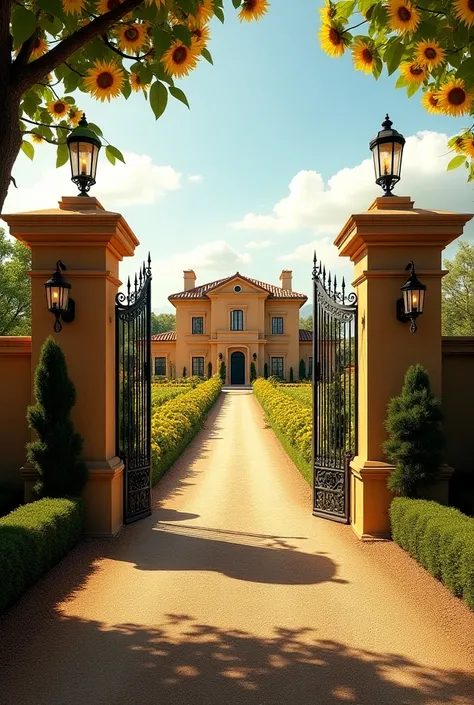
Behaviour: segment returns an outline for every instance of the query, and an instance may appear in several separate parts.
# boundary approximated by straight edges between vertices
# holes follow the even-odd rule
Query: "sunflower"
[[[30,60],[36,59],[42,56],[47,52],[48,48],[48,44],[43,37],[36,37],[30,56]]]
[[[267,13],[268,9],[270,3],[266,0],[244,0],[242,4],[241,8],[239,12],[239,17],[240,21],[248,21],[259,20],[263,15]]]
[[[412,3],[408,0],[390,0],[388,6],[389,22],[392,30],[401,33],[413,33],[418,27],[420,20],[420,13]]]
[[[470,132],[466,134],[462,137],[462,142],[463,152],[472,158],[474,158],[474,134]]]
[[[148,40],[147,27],[143,24],[136,23],[131,25],[121,25],[116,32],[118,44],[122,51],[131,51],[138,52]]]
[[[326,23],[331,22],[334,18],[336,14],[336,7],[330,0],[326,0],[324,7],[319,9],[319,12],[321,16],[321,22]]]
[[[400,72],[405,79],[408,83],[412,83],[421,84],[427,79],[428,75],[427,69],[415,61],[407,61],[399,63]]]
[[[131,72],[129,78],[130,85],[133,91],[139,92],[140,90],[144,90],[148,88],[149,84],[143,84],[141,81],[140,75],[137,73],[135,73]]]
[[[184,43],[177,39],[159,60],[163,63],[165,69],[171,76],[175,76],[179,78],[186,75],[197,66],[197,55],[194,48],[188,48]]]
[[[355,69],[367,73],[371,72],[374,64],[375,54],[372,44],[361,39],[354,42],[351,48],[353,59]]]
[[[474,98],[474,94],[470,93],[466,90],[464,81],[461,79],[451,79],[441,86],[438,92],[439,105],[442,112],[455,117],[470,113],[471,104]]]
[[[455,13],[458,18],[466,25],[470,28],[474,23],[474,4],[473,0],[455,0],[453,4]]]
[[[32,135],[32,141],[35,143],[39,144],[43,142],[44,142],[44,140],[42,136],[40,134],[33,132]]]
[[[122,0],[99,0],[97,7],[97,11],[101,14],[104,14],[114,9],[119,6],[122,2]]]
[[[426,41],[424,42],[419,42],[415,47],[415,59],[421,66],[426,66],[431,70],[443,63],[446,54],[445,50],[441,48],[437,42],[433,41]]]
[[[332,23],[333,24],[323,24],[321,28],[319,36],[322,49],[330,56],[339,57],[343,55],[347,45],[347,41],[344,35],[343,29],[341,25]]]
[[[63,11],[67,14],[79,14],[83,11],[85,4],[85,0],[62,0]]]
[[[422,95],[421,102],[424,108],[430,113],[439,114],[441,111],[438,102],[438,95],[436,91],[428,90]]]
[[[57,100],[47,104],[47,108],[49,113],[57,120],[65,116],[68,112],[70,108],[69,104],[62,100]]]
[[[464,136],[462,135],[458,135],[448,140],[448,145],[452,151],[453,151],[459,154],[464,154],[464,147],[463,142]]]
[[[196,28],[191,31],[193,45],[197,53],[201,52],[203,48],[205,48],[207,44],[210,39],[210,30],[207,24],[200,27]]]
[[[71,107],[68,114],[68,118],[69,122],[74,126],[72,127],[77,127],[82,117],[83,113],[84,112],[80,110],[76,107],[74,106],[72,107]]]
[[[111,97],[117,97],[122,89],[124,82],[124,73],[115,61],[101,61],[99,60],[93,63],[93,68],[88,70],[84,83],[86,88],[96,99],[100,99],[103,102],[106,98],[109,102]]]
[[[210,21],[214,14],[213,0],[199,0],[197,7],[196,13],[192,16],[188,16],[188,24],[191,30],[200,27]]]

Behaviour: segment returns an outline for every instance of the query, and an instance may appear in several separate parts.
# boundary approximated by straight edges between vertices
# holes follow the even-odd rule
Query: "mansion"
[[[312,373],[312,332],[299,329],[299,311],[307,300],[306,296],[293,291],[291,270],[282,270],[280,277],[281,286],[272,285],[244,276],[238,272],[225,278],[197,286],[195,271],[184,270],[184,290],[168,297],[176,310],[176,330],[152,336],[151,343],[154,374],[173,378],[192,375],[207,376],[212,365],[212,375],[219,371],[221,360],[226,364],[226,384],[250,384],[250,364],[254,362],[258,376],[263,376],[267,365],[268,375],[275,375],[289,380],[292,368],[294,380],[298,379],[300,359],[304,359],[307,375]]]

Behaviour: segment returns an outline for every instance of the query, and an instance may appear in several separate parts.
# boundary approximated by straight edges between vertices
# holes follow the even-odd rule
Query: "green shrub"
[[[221,361],[220,365],[219,374],[221,380],[223,384],[225,384],[226,378],[226,366],[224,361]]]
[[[293,367],[290,367],[289,380],[290,383],[294,383],[294,376]]]
[[[254,394],[264,410],[269,422],[276,434],[280,439],[300,471],[308,482],[311,482],[312,440],[312,411],[284,393],[274,377],[266,380],[260,378],[253,384]]]
[[[425,500],[400,497],[392,501],[390,509],[390,520],[393,540],[404,549],[435,577],[443,582],[453,594],[464,599],[471,609],[474,609],[474,519],[466,516],[456,509]]]
[[[155,409],[152,415],[152,480],[155,485],[158,480],[175,461],[202,426],[203,419],[218,397],[222,387],[220,378],[215,377],[199,385],[196,388],[169,401]]]
[[[250,367],[250,381],[251,383],[255,381],[257,378],[257,374],[256,367],[254,362],[251,362]]]
[[[39,473],[39,479],[33,491],[40,497],[56,497],[79,496],[87,480],[87,472],[85,464],[79,460],[82,449],[82,438],[74,429],[71,412],[76,400],[75,388],[68,375],[66,360],[61,348],[53,338],[49,337],[42,346],[39,362],[35,372],[34,391],[37,404],[28,408],[27,415],[29,426],[35,430],[38,438],[34,441],[27,444],[27,456]]]
[[[183,372],[182,377],[185,378],[186,378],[186,374],[187,372],[186,367],[183,367]]]
[[[383,447],[389,461],[394,464],[395,468],[388,478],[388,487],[397,494],[409,497],[419,496],[422,488],[436,481],[442,461],[442,452],[444,440],[441,424],[442,417],[439,401],[431,394],[428,374],[421,365],[417,364],[410,367],[406,373],[401,395],[392,399],[388,406],[388,413],[385,426],[390,436]]]
[[[81,499],[43,499],[32,503],[22,506],[0,519],[0,610],[8,606],[42,575],[66,555],[83,534],[83,513]]]
[[[268,379],[269,376],[268,371],[268,364],[266,361],[264,364],[264,379]]]
[[[299,379],[301,380],[306,379],[306,367],[305,362],[302,358],[299,363]]]
[[[207,367],[207,378],[210,379],[212,378],[212,371],[213,373],[212,367],[212,363],[213,362],[209,361]]]

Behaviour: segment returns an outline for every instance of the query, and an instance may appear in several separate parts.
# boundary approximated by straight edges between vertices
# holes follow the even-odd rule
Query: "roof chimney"
[[[195,270],[189,269],[191,270],[185,270],[183,271],[184,279],[184,290],[186,291],[195,287],[196,285],[196,275],[194,271]]]
[[[292,270],[282,270],[280,277],[281,284],[281,288],[284,290],[288,291],[292,291]]]

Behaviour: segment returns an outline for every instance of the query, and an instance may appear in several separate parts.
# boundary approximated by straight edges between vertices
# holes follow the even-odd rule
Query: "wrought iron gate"
[[[349,522],[349,463],[357,451],[357,297],[353,292],[347,294],[344,278],[339,290],[336,277],[332,278],[321,262],[317,262],[315,253],[313,264],[313,514],[345,523]]]
[[[126,292],[119,292],[116,297],[115,306],[116,342],[116,454],[124,460],[124,523],[130,523],[151,514],[151,262],[149,254],[147,265],[144,263],[132,286],[129,277]]]

